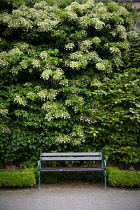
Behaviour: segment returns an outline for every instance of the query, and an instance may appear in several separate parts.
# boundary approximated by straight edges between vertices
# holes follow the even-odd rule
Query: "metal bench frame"
[[[106,189],[106,161],[103,159],[102,152],[85,152],[67,153],[45,153],[41,152],[40,155],[40,159],[38,162],[38,189],[42,189],[40,188],[41,178],[41,172],[59,171],[63,172],[61,171],[102,171],[103,173],[104,185],[104,189]],[[42,167],[41,162],[44,161],[100,161],[101,163],[101,167],[81,167],[77,166],[79,167]]]

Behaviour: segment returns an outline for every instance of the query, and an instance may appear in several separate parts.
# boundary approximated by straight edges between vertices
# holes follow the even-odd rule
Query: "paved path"
[[[38,190],[35,188],[9,189],[0,189],[0,210],[140,210],[140,189],[121,189],[109,187],[105,191],[100,184],[78,183],[69,183],[67,184],[64,183],[60,184],[56,184],[42,185],[42,189]]]

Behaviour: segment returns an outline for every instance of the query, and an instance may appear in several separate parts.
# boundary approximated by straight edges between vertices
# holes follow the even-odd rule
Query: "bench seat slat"
[[[102,168],[98,168],[94,167],[96,168],[90,167],[42,167],[41,169],[42,173],[44,170],[44,172],[49,171],[104,171],[104,169]]]
[[[61,157],[69,156],[73,156],[71,157],[76,156],[102,156],[102,153],[100,152],[88,152],[90,153],[86,152],[83,152],[79,153],[41,153],[42,158],[44,156],[45,157],[46,156],[50,157],[48,156],[53,157],[58,157],[61,156],[59,157],[63,156]]]
[[[101,162],[102,158],[103,157],[41,157],[41,161],[89,161],[100,160]]]

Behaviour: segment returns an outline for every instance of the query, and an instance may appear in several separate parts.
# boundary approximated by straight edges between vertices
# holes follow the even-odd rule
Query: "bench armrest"
[[[102,168],[106,169],[106,160],[102,160]]]
[[[41,161],[39,159],[38,164],[38,170],[42,169],[41,168]]]

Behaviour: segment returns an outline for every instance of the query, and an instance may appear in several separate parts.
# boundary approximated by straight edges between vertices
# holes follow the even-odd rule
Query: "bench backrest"
[[[40,160],[43,161],[89,161],[100,160],[101,162],[102,158],[102,152],[85,152],[69,153],[43,153],[41,152],[40,156]]]

